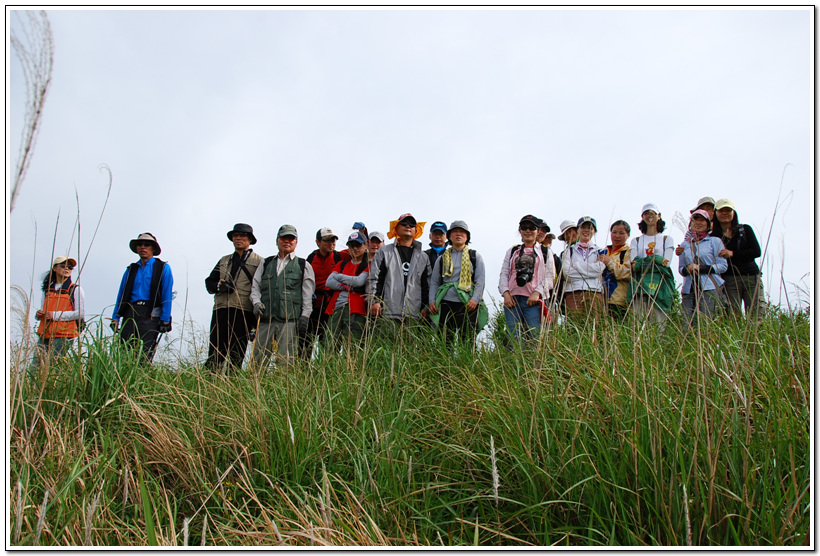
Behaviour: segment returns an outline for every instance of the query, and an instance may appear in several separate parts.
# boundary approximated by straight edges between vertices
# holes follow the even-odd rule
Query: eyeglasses
[[[536,227],[531,225],[524,225],[526,226],[521,226],[520,225],[519,230],[524,231],[529,231],[527,232],[535,231],[536,229]]]

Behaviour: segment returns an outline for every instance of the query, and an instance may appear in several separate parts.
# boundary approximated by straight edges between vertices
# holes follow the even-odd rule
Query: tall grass
[[[212,374],[191,363],[149,367],[99,333],[82,348],[83,357],[61,361],[37,377],[28,377],[19,364],[12,369],[10,398],[11,479],[9,528],[13,545],[524,545],[800,545],[810,541],[809,315],[777,313],[755,323],[722,323],[687,335],[669,325],[664,335],[631,323],[618,327],[607,321],[556,326],[526,349],[445,352],[438,342],[409,335],[336,354],[320,352],[312,362],[230,375]]]

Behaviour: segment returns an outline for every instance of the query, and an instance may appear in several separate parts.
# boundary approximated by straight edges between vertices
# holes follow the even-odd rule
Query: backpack
[[[471,264],[471,278],[473,282],[475,282],[476,262],[476,251],[472,249],[468,249],[468,253]],[[443,280],[443,265],[440,265],[440,269]]]

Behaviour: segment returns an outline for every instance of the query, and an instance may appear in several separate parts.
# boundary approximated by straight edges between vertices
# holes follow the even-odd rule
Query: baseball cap
[[[410,213],[406,213],[399,216],[397,220],[399,224],[402,224],[406,222],[411,224],[412,226],[416,226],[417,222],[414,216]]]
[[[292,236],[298,239],[297,229],[292,225],[287,225],[282,225],[279,229],[277,235],[277,239],[285,236]]]
[[[524,225],[522,224],[528,223],[533,225],[537,228],[539,227],[541,222],[540,219],[532,215],[524,215],[519,222],[519,226]]]
[[[378,231],[372,231],[374,232],[370,232],[369,237],[370,240],[376,239],[381,242],[384,243],[385,239],[385,235]]]
[[[361,244],[365,244],[367,242],[367,238],[359,231],[353,231],[347,238],[346,243],[357,242]]]
[[[57,256],[54,260],[52,267],[56,266],[65,262],[67,262],[70,267],[73,268],[77,266],[77,263],[75,259],[65,256]]]
[[[432,224],[430,231],[431,233],[435,231],[440,231],[446,234],[448,230],[448,229],[447,225],[443,222],[441,221],[437,221]]]
[[[690,213],[692,213],[700,207],[701,205],[706,204],[710,204],[714,206],[715,202],[714,198],[707,196],[700,198],[695,208],[691,209],[690,208]]]
[[[647,203],[642,207],[641,214],[642,215],[646,212],[651,210],[657,214],[661,214],[657,206],[653,203]]]
[[[580,228],[582,224],[587,223],[591,223],[597,232],[597,224],[594,218],[587,216],[582,216],[578,221],[576,226]]]
[[[715,204],[715,211],[719,210],[723,208],[731,208],[732,210],[736,210],[734,204],[729,198],[723,198],[718,200]]]
[[[338,239],[338,236],[329,228],[325,227],[318,230],[316,234],[316,240],[330,239],[331,237],[334,239]]]

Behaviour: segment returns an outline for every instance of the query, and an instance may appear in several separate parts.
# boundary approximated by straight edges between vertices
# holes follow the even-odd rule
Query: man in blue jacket
[[[173,295],[173,278],[170,266],[156,257],[162,252],[154,235],[146,232],[129,242],[130,249],[139,256],[139,261],[129,265],[122,278],[112,316],[112,329],[119,334],[120,340],[131,345],[138,345],[145,360],[152,361],[160,334],[172,331],[171,314]],[[120,327],[121,317],[124,321]]]

